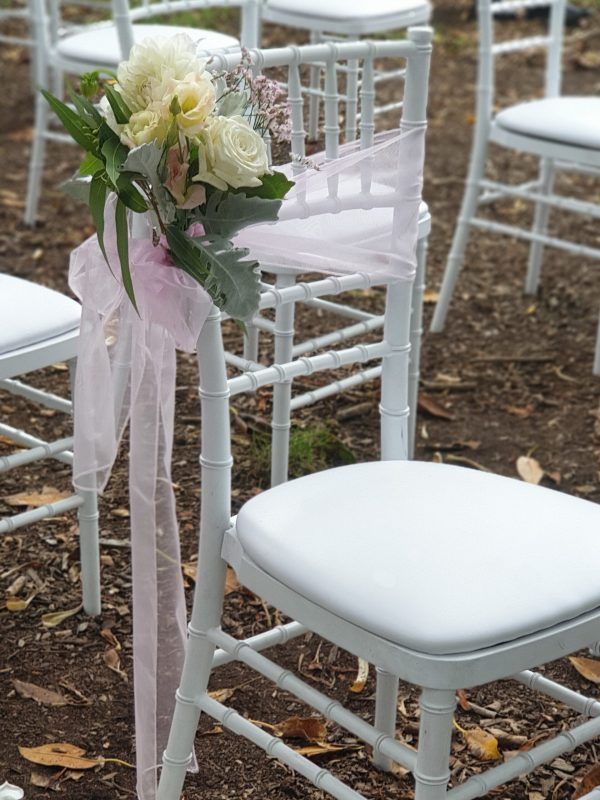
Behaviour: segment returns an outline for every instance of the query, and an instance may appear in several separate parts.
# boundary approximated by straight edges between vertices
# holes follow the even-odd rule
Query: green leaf
[[[107,189],[105,182],[99,176],[94,176],[91,181],[89,196],[89,206],[93,221],[96,229],[99,246],[107,263],[110,267],[104,244],[104,213]]]
[[[99,81],[100,71],[96,70],[81,75],[80,80],[80,85],[81,91],[86,98],[90,98],[94,96],[99,89]]]
[[[167,240],[174,262],[203,285],[217,306],[237,320],[250,319],[258,308],[260,297],[260,276],[258,270],[258,262],[252,259],[247,259],[248,250],[234,247],[231,241],[219,236],[190,237],[172,225],[166,228]]]
[[[124,288],[135,309],[139,313],[136,302],[129,264],[128,248],[129,238],[129,234],[127,222],[127,208],[119,198],[116,204],[115,215],[117,248],[121,269]]]
[[[121,173],[117,181],[116,186],[117,194],[126,207],[137,213],[143,213],[149,209],[148,203],[133,184],[132,180],[127,174]]]
[[[89,197],[91,181],[87,178],[81,178],[78,172],[71,177],[60,184],[60,188],[70,197],[77,201],[83,202],[89,207]]]
[[[163,158],[163,150],[155,143],[147,143],[130,150],[123,165],[123,170],[141,175],[150,185],[157,204],[159,213],[163,224],[168,225],[174,221],[176,212],[175,204],[170,195],[163,185],[161,177],[161,162]]]
[[[53,111],[58,117],[69,134],[77,143],[87,151],[95,152],[96,148],[96,141],[94,133],[81,117],[64,103],[42,88],[41,92]]]
[[[71,93],[70,97],[79,115],[92,130],[97,129],[100,125],[103,119],[96,107],[85,97],[72,93]]]
[[[130,110],[121,94],[113,89],[108,83],[105,87],[105,93],[114,115],[117,123],[122,124],[127,124],[133,112]]]
[[[279,211],[282,204],[281,200],[265,199],[258,197],[249,197],[244,193],[213,191],[208,198],[205,210],[199,215],[198,220],[202,223],[207,234],[230,238],[247,226],[259,223],[277,220]]]
[[[105,170],[104,162],[93,154],[88,152],[83,158],[79,168],[79,174],[82,176],[94,175]]]
[[[123,164],[127,158],[128,150],[120,141],[117,136],[115,136],[106,140],[102,146],[102,154],[105,160],[105,165],[108,176],[112,182],[116,187]]]
[[[293,181],[289,180],[285,174],[280,172],[275,171],[271,174],[266,174],[261,177],[262,184],[258,187],[244,187],[236,191],[244,194],[248,197],[259,197],[265,199],[283,199],[289,190],[295,185]]]

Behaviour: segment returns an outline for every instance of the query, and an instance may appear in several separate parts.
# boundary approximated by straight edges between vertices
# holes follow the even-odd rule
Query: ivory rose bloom
[[[181,111],[175,116],[180,131],[188,137],[194,136],[200,133],[208,117],[214,109],[216,100],[214,85],[208,73],[197,74],[190,73],[181,81],[174,80],[171,82],[169,100],[176,97]]]
[[[199,172],[192,180],[207,183],[224,192],[229,187],[235,188],[260,186],[259,178],[269,172],[268,158],[266,146],[261,136],[251,128],[241,116],[225,117],[218,116],[210,119],[199,137],[198,157],[199,161]]]
[[[195,57],[196,45],[191,38],[185,34],[177,34],[171,37],[148,38],[133,47],[128,60],[120,63],[117,72],[118,88],[129,108],[134,112],[145,110],[151,104],[158,101],[163,102],[169,93],[169,84],[173,81],[181,81],[193,75],[198,79],[210,79],[205,72],[205,62]]]
[[[162,104],[156,104],[131,115],[129,121],[123,128],[121,132],[121,141],[126,145],[131,148],[156,141],[160,146],[164,143],[169,129],[170,121]]]

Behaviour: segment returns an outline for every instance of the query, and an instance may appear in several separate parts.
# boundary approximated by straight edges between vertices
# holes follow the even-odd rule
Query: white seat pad
[[[584,148],[600,149],[600,97],[566,97],[549,98],[518,104],[498,113],[495,118],[495,124],[502,128],[519,134]]]
[[[23,279],[0,273],[0,357],[12,351],[37,344],[77,329],[80,322],[80,305],[73,300],[55,291]]]
[[[461,467],[414,462],[378,462],[341,467],[294,480],[259,494],[244,505],[236,520],[237,536],[245,552],[264,572],[344,619],[397,644],[430,654],[463,653],[511,640],[554,625],[600,607],[600,505],[519,481]]]
[[[99,26],[66,37],[59,42],[57,51],[63,58],[80,61],[93,66],[117,66],[122,59],[116,29],[113,25]],[[236,38],[213,31],[172,25],[133,24],[134,41],[137,45],[147,37],[172,36],[178,33],[187,34],[196,42],[200,50],[210,50],[240,46]]]
[[[327,26],[330,22],[338,31],[340,25],[350,26],[360,32],[384,30],[383,25],[393,25],[396,18],[403,22],[406,15],[415,15],[415,22],[425,22],[429,19],[430,7],[428,0],[373,0],[367,3],[355,3],[349,4],[347,0],[329,0],[325,3],[320,0],[268,0],[263,12],[268,20],[270,11],[298,17],[300,25],[304,20],[310,28],[316,27],[311,22],[318,21],[317,29],[335,31]]]

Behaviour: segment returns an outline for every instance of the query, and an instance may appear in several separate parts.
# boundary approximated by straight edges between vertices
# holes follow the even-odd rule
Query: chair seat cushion
[[[77,302],[55,291],[23,279],[0,273],[0,357],[10,352],[35,345],[75,330],[79,327],[81,309]]]
[[[91,66],[117,66],[122,59],[116,28],[112,25],[99,25],[66,37],[59,41],[56,52],[65,59],[78,61]],[[240,46],[236,38],[213,31],[172,25],[134,24],[133,29],[135,44],[139,43],[147,37],[170,36],[181,33],[191,36],[201,50],[210,50]]]
[[[506,130],[523,135],[584,148],[600,149],[600,97],[566,97],[549,98],[517,104],[498,113],[495,118],[496,125]]]
[[[461,467],[421,462],[374,462],[331,469],[282,484],[249,500],[237,516],[236,530],[240,544],[249,558],[273,578],[342,618],[399,645],[430,654],[465,653],[515,639],[600,608],[600,505],[524,482]]]
[[[392,28],[428,22],[431,12],[429,0],[374,0],[368,3],[357,3],[349,4],[347,0],[328,0],[324,3],[320,0],[268,0],[263,10],[265,19],[289,17],[289,25],[295,21],[299,27],[323,31],[360,34],[386,30]]]

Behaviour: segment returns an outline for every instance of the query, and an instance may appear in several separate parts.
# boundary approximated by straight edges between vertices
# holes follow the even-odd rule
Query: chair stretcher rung
[[[341,317],[362,321],[370,319],[374,316],[372,313],[340,303],[338,303],[320,298],[316,298],[311,300],[307,300],[304,304],[310,307],[319,308],[335,314]]]
[[[478,185],[483,189],[498,193],[498,196],[511,196],[524,199],[533,202],[583,215],[600,218],[600,205],[554,194],[553,193],[543,194],[530,189],[526,186],[510,186],[487,180],[481,180]]]
[[[230,365],[243,372],[252,371],[256,371],[264,369],[264,365],[238,356],[226,350],[225,355],[225,362]]]
[[[521,39],[498,43],[492,46],[491,50],[494,55],[502,55],[519,51],[537,48],[549,47],[551,43],[550,37],[546,36],[534,36]]]
[[[600,716],[600,701],[587,697],[543,676],[536,672],[527,670],[512,676],[512,679],[536,691],[546,695],[566,705],[581,714],[590,717]]]
[[[297,637],[309,632],[305,626],[295,621],[287,624],[277,626],[271,629],[244,640],[252,649],[259,651],[278,645],[283,644]],[[236,660],[234,656],[222,649],[217,649],[213,658],[213,669]]]
[[[270,756],[275,757],[280,761],[309,780],[319,789],[332,795],[340,800],[364,800],[364,796],[355,791],[335,777],[328,771],[316,765],[307,758],[297,752],[287,745],[280,739],[266,732],[253,723],[243,717],[237,712],[225,706],[207,695],[204,694],[195,701],[199,708],[217,721],[225,728],[247,739],[262,749]]]
[[[47,458],[56,456],[56,454],[68,451],[73,447],[73,437],[63,438],[50,443],[43,443],[26,451],[17,452],[7,456],[0,457],[0,473],[6,472],[14,468],[22,466]]]
[[[48,444],[41,439],[26,432],[17,429],[4,423],[0,423],[0,434],[5,436],[13,441],[17,445],[28,448],[35,448]],[[73,465],[73,455],[71,451],[61,451],[49,456],[56,460],[69,465]]]
[[[473,218],[468,221],[472,226],[495,233],[506,235],[531,241],[539,242],[545,245],[586,257],[595,258],[600,258],[600,249],[578,244],[553,237],[524,230],[517,227],[478,218]]]
[[[6,391],[15,396],[19,396],[29,400],[39,405],[68,414],[72,414],[72,402],[60,396],[36,388],[15,379],[2,379],[0,382],[0,389]]]
[[[262,293],[259,306],[261,310],[276,307],[285,303],[296,302],[305,302],[324,295],[339,294],[348,290],[369,288],[378,282],[375,275],[362,273],[353,273],[348,275],[327,278],[309,283],[299,282],[292,286],[279,289],[270,286]],[[385,282],[385,278],[381,276],[380,283]],[[269,263],[264,268],[269,269]],[[276,265],[271,265],[274,270]]]
[[[383,326],[384,316],[377,316],[337,330],[333,332],[299,343],[293,347],[292,352],[293,357],[294,357],[353,338],[373,331]]]
[[[485,796],[492,789],[530,772],[537,767],[549,762],[566,752],[570,751],[600,734],[600,716],[558,734],[552,739],[527,751],[521,752],[509,761],[479,775],[473,776],[461,785],[449,791],[446,796],[450,800],[473,800],[478,797]]]
[[[354,374],[346,378],[335,381],[311,391],[294,396],[290,402],[290,407],[292,411],[312,404],[326,398],[379,378],[382,370],[380,365]]]
[[[83,504],[84,499],[78,495],[73,495],[55,503],[47,504],[38,508],[28,511],[0,520],[0,534],[9,533],[19,528],[38,521],[56,516],[79,507]]]
[[[374,751],[394,760],[411,770],[415,770],[417,754],[414,749],[396,740],[392,736],[377,729],[347,709],[339,702],[311,687],[291,672],[279,666],[254,650],[244,642],[237,640],[219,629],[211,629],[207,634],[209,640],[273,682],[281,689],[289,692],[305,703],[313,707],[327,719],[339,725],[373,747]]]

